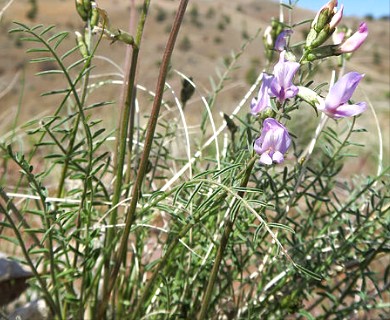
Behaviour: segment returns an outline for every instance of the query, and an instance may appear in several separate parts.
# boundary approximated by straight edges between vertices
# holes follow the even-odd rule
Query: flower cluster
[[[336,33],[334,39],[335,45],[320,46],[325,42],[334,34],[343,16],[343,5],[341,5],[339,9],[337,8],[338,4],[338,0],[331,0],[319,10],[315,18],[312,23],[310,31],[306,39],[305,49],[306,49],[304,61],[313,61],[317,59],[320,59],[331,56],[335,56],[356,51],[364,42],[368,35],[368,28],[366,23],[362,22],[356,32],[351,36],[347,38],[344,33]]]
[[[287,61],[285,57],[286,51],[282,51],[278,63],[274,67],[273,74],[269,76],[266,72],[262,74],[262,83],[259,90],[257,98],[253,98],[251,105],[251,112],[255,115],[271,107],[271,98],[275,98],[281,104],[290,98],[292,98],[297,95],[298,89],[292,82],[293,78],[298,70],[300,65],[296,62]]]
[[[277,111],[288,100],[297,96],[312,105],[332,119],[337,119],[359,115],[367,109],[367,103],[361,102],[351,105],[349,101],[364,75],[354,72],[347,73],[343,76],[330,88],[327,96],[323,98],[309,88],[294,85],[293,79],[300,67],[300,63],[291,60],[291,54],[287,53],[287,40],[293,30],[287,29],[280,32],[274,42],[274,51],[280,51],[279,61],[275,65],[272,74],[262,73],[262,80],[257,97],[252,99],[250,106],[252,115],[264,114],[257,119],[265,119],[262,123],[261,136],[254,141],[254,151],[260,155],[260,163],[266,165],[284,162],[284,156],[291,144],[291,139],[286,127],[275,119],[264,115],[273,114],[272,110]],[[305,51],[301,64],[312,60],[311,56],[323,58],[329,56],[333,56],[354,51],[361,46],[368,34],[366,23],[361,23],[358,32],[347,38],[344,32],[337,35],[334,40],[335,44],[330,46],[320,47],[334,32],[342,17],[343,11],[343,5],[337,10],[337,0],[331,0],[320,9],[312,23],[310,32],[306,40]]]

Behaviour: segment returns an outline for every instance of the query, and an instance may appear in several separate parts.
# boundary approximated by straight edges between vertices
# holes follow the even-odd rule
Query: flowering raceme
[[[259,138],[255,140],[254,148],[255,152],[261,156],[259,162],[263,164],[270,165],[274,162],[277,163],[282,163],[284,160],[284,155],[287,151],[291,143],[291,139],[286,128],[276,120],[272,118],[268,118],[264,120],[262,132]]]
[[[361,102],[354,104],[348,104],[348,101],[352,96],[357,86],[361,80],[365,76],[356,72],[351,72],[346,74],[335,83],[331,88],[326,98],[319,103],[318,109],[326,114],[330,117],[334,119],[339,119],[339,118],[355,116],[363,112],[367,109],[367,105],[365,102]]]
[[[281,104],[286,100],[295,96],[298,92],[298,88],[292,82],[293,77],[299,68],[299,63],[287,61],[285,59],[285,51],[281,52],[279,62],[274,66],[273,75],[269,75],[263,72],[262,75],[262,83],[259,90],[257,98],[253,98],[251,102],[251,113],[255,115],[263,111],[271,106],[270,98],[274,97],[278,99]]]
[[[279,61],[274,67],[274,77],[270,84],[270,95],[277,98],[281,104],[287,99],[294,97],[298,93],[298,89],[292,82],[292,80],[299,68],[300,64],[296,62],[285,61],[285,51],[281,52]]]

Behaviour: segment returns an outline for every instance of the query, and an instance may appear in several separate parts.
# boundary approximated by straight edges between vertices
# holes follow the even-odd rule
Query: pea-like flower
[[[336,54],[348,53],[356,51],[364,42],[368,35],[368,28],[366,23],[362,22],[359,27],[357,31],[350,37],[336,48]]]
[[[273,78],[273,76],[263,72],[262,75],[262,83],[259,90],[257,98],[253,98],[250,105],[252,114],[255,115],[261,112],[270,107],[270,96],[268,92],[271,81]]]
[[[274,67],[274,72],[273,70],[274,77],[270,84],[270,93],[271,97],[275,97],[282,103],[287,99],[294,97],[298,93],[298,89],[292,82],[292,80],[299,68],[300,64],[296,62],[285,61],[285,51],[280,53],[280,58],[278,62]]]
[[[259,138],[255,140],[254,147],[254,151],[261,156],[259,161],[261,164],[270,165],[274,162],[277,163],[282,163],[284,160],[284,155],[287,151],[291,143],[291,139],[286,128],[276,120],[272,118],[268,118],[264,120],[262,132]]]
[[[361,80],[365,76],[356,72],[351,72],[346,74],[342,77],[333,85],[329,91],[328,95],[318,105],[318,109],[326,114],[330,117],[334,119],[339,119],[339,118],[355,116],[363,112],[367,109],[367,105],[365,102],[361,102],[354,104],[349,104],[348,102],[352,96],[357,86]]]

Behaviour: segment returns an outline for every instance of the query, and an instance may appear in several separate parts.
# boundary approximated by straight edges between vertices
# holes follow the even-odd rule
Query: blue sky
[[[340,4],[344,4],[344,15],[349,16],[354,16],[363,17],[368,14],[370,14],[377,18],[390,14],[390,0],[339,0],[338,2],[340,7]],[[298,6],[316,11],[322,7],[329,0],[299,0]],[[288,1],[284,2],[288,4]]]

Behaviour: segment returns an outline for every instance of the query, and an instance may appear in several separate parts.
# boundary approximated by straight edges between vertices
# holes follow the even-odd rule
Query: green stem
[[[170,245],[164,255],[164,256],[159,263],[144,289],[142,295],[138,301],[135,307],[131,312],[131,316],[130,320],[134,320],[138,319],[138,315],[140,314],[142,307],[144,307],[146,301],[155,285],[155,282],[158,277],[163,269],[166,265],[168,259],[178,243],[181,238],[185,236],[190,229],[194,226],[194,223],[188,223],[180,232],[175,238]]]
[[[202,305],[198,318],[200,320],[206,319],[207,312],[213,289],[218,273],[221,262],[223,258],[224,252],[228,242],[231,233],[233,229],[234,223],[237,217],[239,206],[235,206],[239,198],[235,198],[231,207],[231,208],[235,208],[233,214],[227,216],[225,226],[220,242],[212,269],[208,284],[202,301]],[[240,185],[240,187],[244,188],[247,186],[249,179],[251,173],[257,157],[253,157],[250,161],[246,169],[244,176]],[[239,191],[238,194],[241,199],[244,195],[245,191]],[[229,217],[232,216],[232,219]]]
[[[118,212],[118,204],[120,200],[122,190],[123,174],[127,144],[129,122],[132,106],[132,102],[134,99],[134,90],[136,74],[138,63],[138,59],[140,47],[148,10],[150,4],[150,0],[145,0],[142,13],[138,24],[136,36],[133,48],[129,72],[128,73],[127,85],[125,84],[127,91],[123,107],[121,111],[121,116],[118,135],[117,136],[117,146],[114,157],[115,160],[116,180],[112,202],[112,206],[116,209],[112,211],[109,224],[112,226],[116,224]],[[112,289],[110,286],[110,269],[111,251],[109,251],[105,263],[104,283],[103,286],[104,296],[108,298],[104,303],[99,306],[99,312],[104,312],[107,305],[109,295]],[[116,236],[114,227],[107,230],[106,240],[106,244],[111,244]],[[99,313],[99,318],[104,315]]]
[[[164,53],[161,66],[156,88],[156,93],[148,125],[143,151],[134,186],[132,192],[132,197],[130,201],[129,209],[126,216],[126,222],[119,249],[115,259],[114,267],[110,276],[110,282],[104,293],[103,299],[99,309],[98,318],[102,318],[107,306],[108,300],[117,278],[122,260],[126,252],[128,238],[130,233],[131,227],[135,219],[135,213],[149,157],[161,105],[162,97],[164,92],[165,82],[170,60],[187,5],[189,0],[181,0]],[[112,200],[114,206],[118,203],[122,184],[121,184],[123,172],[124,156],[126,149],[126,139],[121,139],[120,144],[118,162],[122,165],[118,165],[118,169],[115,193],[116,197]],[[124,137],[127,137],[127,132],[128,120],[125,120],[126,124],[125,128],[121,128]],[[144,2],[144,9],[148,6],[150,1]],[[128,99],[129,107],[132,99]],[[129,94],[132,95],[132,90],[129,89]],[[135,47],[135,52],[139,49]]]

